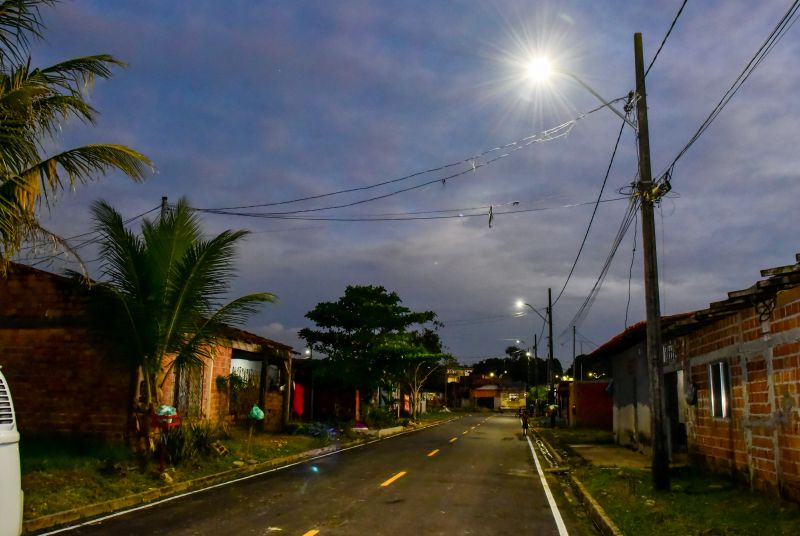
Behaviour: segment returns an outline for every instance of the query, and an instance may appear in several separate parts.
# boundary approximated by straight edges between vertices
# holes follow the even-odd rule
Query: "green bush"
[[[367,409],[364,421],[369,428],[385,428],[392,427],[397,425],[397,420],[394,414],[387,409],[371,405]]]
[[[195,421],[197,422],[184,423],[182,426],[169,430],[167,440],[167,449],[171,463],[176,466],[209,454],[213,451],[212,445],[215,441],[216,431],[215,427],[207,421]]]

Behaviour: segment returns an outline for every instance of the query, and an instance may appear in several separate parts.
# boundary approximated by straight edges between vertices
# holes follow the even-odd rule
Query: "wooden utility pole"
[[[656,241],[653,204],[658,197],[658,193],[652,182],[644,68],[642,38],[641,33],[634,33],[638,134],[639,164],[639,179],[637,190],[641,202],[645,297],[646,305],[646,340],[651,408],[652,463],[653,487],[658,490],[669,490],[670,484],[668,451],[666,441],[664,412],[662,346],[661,341],[660,309]]]
[[[554,384],[553,347],[553,332],[552,309],[552,289],[548,287],[548,309],[547,307],[549,332],[548,341],[548,374],[549,384],[548,403],[556,403],[555,402]],[[552,396],[552,402],[550,401]]]
[[[168,208],[168,197],[166,196],[162,196],[161,201],[161,207],[160,209],[161,217],[163,217],[166,215]]]
[[[575,353],[576,345],[576,327],[577,326],[573,325],[572,356],[573,357],[572,364],[572,372],[571,376],[573,377],[573,381],[577,378],[576,367],[576,351]]]

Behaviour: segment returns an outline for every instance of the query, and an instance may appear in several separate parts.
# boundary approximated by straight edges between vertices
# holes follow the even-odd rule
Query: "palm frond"
[[[100,231],[103,237],[100,244],[100,254],[104,261],[101,270],[104,277],[115,288],[125,296],[145,296],[148,291],[148,284],[144,279],[147,269],[145,247],[141,239],[125,227],[122,217],[113,207],[103,200],[96,200],[91,207],[96,230]]]
[[[112,76],[112,67],[127,67],[127,64],[107,54],[101,54],[70,59],[48,67],[35,70],[31,72],[31,79],[38,81],[45,85],[50,87],[54,86],[73,94],[79,94],[94,83],[95,76],[106,79]]]
[[[39,6],[53,6],[57,0],[5,0],[0,3],[0,64],[5,64],[7,55],[14,61],[24,57],[27,53],[31,37],[40,39],[43,26],[39,10]]]

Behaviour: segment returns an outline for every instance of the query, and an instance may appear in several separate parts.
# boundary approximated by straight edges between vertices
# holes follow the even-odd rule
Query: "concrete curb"
[[[589,516],[604,536],[625,536],[610,518],[584,485],[572,472],[569,476],[583,506]]]
[[[458,416],[418,427],[396,427],[379,430],[377,437],[367,437],[354,440],[343,445],[333,445],[267,461],[257,464],[249,465],[146,491],[107,501],[23,521],[23,534],[29,534],[46,529],[80,521],[86,521],[92,518],[133,507],[139,506],[185,492],[199,490],[254,473],[274,469],[298,462],[345,449],[364,445],[401,434],[422,430],[450,422],[462,416]]]
[[[611,519],[585,486],[571,471],[569,477],[572,483],[580,501],[588,515],[598,528],[603,536],[625,536],[622,532]],[[537,434],[539,438],[545,445],[560,465],[564,465],[564,460],[541,434]]]

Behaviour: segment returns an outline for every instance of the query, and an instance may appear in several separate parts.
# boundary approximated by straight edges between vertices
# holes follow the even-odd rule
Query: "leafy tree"
[[[249,294],[224,303],[234,273],[235,245],[246,235],[246,231],[225,231],[209,240],[202,237],[198,218],[189,208],[185,199],[181,199],[174,208],[163,213],[154,221],[144,219],[140,236],[124,227],[122,218],[116,210],[102,200],[92,204],[92,211],[97,230],[102,233],[101,248],[103,282],[93,287],[96,320],[116,345],[116,351],[144,380],[144,401],[148,408],[159,403],[157,380],[175,369],[180,370],[201,365],[204,358],[213,358],[211,342],[222,333],[226,324],[241,324],[262,305],[276,299],[270,292]]]
[[[38,224],[37,209],[43,202],[49,207],[55,200],[55,194],[68,187],[87,182],[114,169],[120,170],[136,181],[142,180],[151,164],[148,158],[136,151],[122,145],[96,144],[73,148],[56,154],[45,154],[45,148],[53,144],[68,119],[76,118],[86,123],[94,123],[98,113],[87,101],[87,90],[97,78],[110,78],[112,67],[125,66],[122,62],[109,55],[104,54],[69,59],[48,67],[32,68],[29,52],[30,39],[42,38],[43,27],[40,16],[39,6],[53,6],[58,0],[1,0],[0,5],[0,267],[20,249],[22,241],[40,235],[55,237]]]
[[[407,337],[406,348],[393,365],[392,379],[410,389],[412,401],[412,418],[416,420],[420,402],[420,394],[432,374],[442,369],[448,356],[442,352],[441,340],[436,332],[430,329],[425,329],[420,332],[410,332]]]
[[[433,311],[414,312],[402,305],[399,295],[380,286],[367,286],[351,285],[346,288],[344,295],[334,302],[321,302],[304,316],[316,324],[318,329],[303,328],[299,334],[314,350],[327,356],[316,371],[333,379],[341,386],[369,391],[388,383],[397,371],[397,364],[403,357],[422,353],[415,347],[414,340],[409,334],[411,326],[435,322],[436,315]]]

